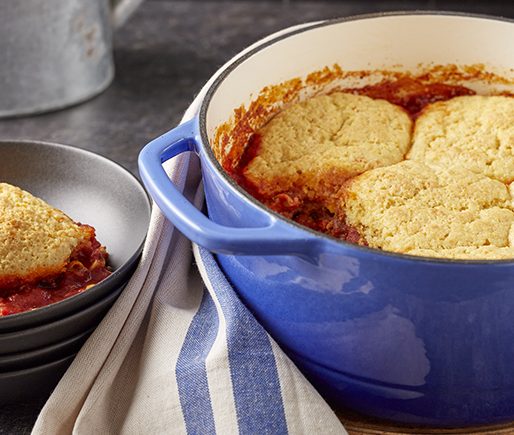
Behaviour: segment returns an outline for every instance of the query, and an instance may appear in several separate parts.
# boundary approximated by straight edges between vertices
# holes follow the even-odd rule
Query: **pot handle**
[[[181,192],[176,188],[167,175],[162,165],[166,161],[184,152],[196,151],[195,119],[180,125],[174,129],[153,140],[144,147],[139,156],[139,169],[142,180],[154,200],[164,214],[184,235],[197,244],[217,253],[240,255],[291,255],[310,256],[318,244],[313,240],[294,230],[289,232],[280,223],[275,217],[271,216],[269,225],[257,228],[243,228],[223,226],[212,221],[185,198]]]

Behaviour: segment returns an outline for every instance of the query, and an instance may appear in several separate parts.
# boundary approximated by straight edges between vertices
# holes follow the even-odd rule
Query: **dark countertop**
[[[120,163],[132,172],[137,174],[137,154],[148,141],[177,124],[182,114],[206,80],[227,60],[246,46],[263,36],[285,27],[298,23],[370,12],[413,9],[454,10],[514,17],[514,4],[513,0],[501,1],[406,1],[402,0],[376,1],[238,1],[231,2],[148,0],[124,26],[116,32],[114,48],[116,76],[112,84],[103,94],[81,105],[50,114],[0,121],[0,139],[35,139],[64,143],[97,152]],[[35,398],[28,403],[0,407],[0,434],[16,434],[29,433],[45,398]]]

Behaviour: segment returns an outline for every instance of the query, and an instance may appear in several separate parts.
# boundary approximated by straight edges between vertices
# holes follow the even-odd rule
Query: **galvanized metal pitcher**
[[[85,100],[103,91],[110,83],[114,74],[112,55],[112,29],[124,21],[142,0],[120,0],[113,8],[108,0],[33,0],[13,1],[0,1],[0,117],[37,113],[65,107]]]

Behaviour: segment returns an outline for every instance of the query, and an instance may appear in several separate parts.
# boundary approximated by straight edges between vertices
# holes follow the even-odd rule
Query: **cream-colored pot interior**
[[[292,30],[263,43],[229,65],[214,83],[207,97],[208,106],[205,115],[207,134],[212,145],[216,127],[234,117],[234,109],[249,105],[266,86],[278,84],[293,78],[303,78],[314,71],[337,64],[343,71],[368,70],[383,70],[415,72],[429,68],[434,65],[483,65],[483,69],[508,79],[510,83],[489,83],[485,81],[470,81],[465,84],[481,93],[504,91],[514,92],[514,23],[510,21],[483,17],[436,14],[399,14],[372,16],[313,24],[300,29]],[[371,76],[361,79],[352,78],[350,86],[363,85],[381,78]]]

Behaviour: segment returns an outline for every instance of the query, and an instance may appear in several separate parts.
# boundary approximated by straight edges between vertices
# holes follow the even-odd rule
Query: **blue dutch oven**
[[[198,101],[195,117],[148,144],[140,154],[140,174],[155,202],[180,231],[197,244],[217,253],[218,262],[247,306],[329,402],[336,407],[348,407],[373,416],[407,423],[445,426],[487,424],[514,419],[514,261],[450,261],[394,254],[350,244],[304,228],[268,209],[241,189],[223,170],[211,147],[217,126],[231,118],[234,109],[248,103],[265,87],[337,63],[349,71],[388,67],[409,70],[428,64],[485,65],[488,71],[506,74],[508,90],[514,87],[514,26],[512,21],[484,17],[434,13],[397,13],[315,23],[275,34],[247,50],[223,67],[205,87]],[[208,218],[187,201],[169,180],[161,163],[187,151],[197,153],[201,160]],[[472,83],[483,90],[487,83]]]

